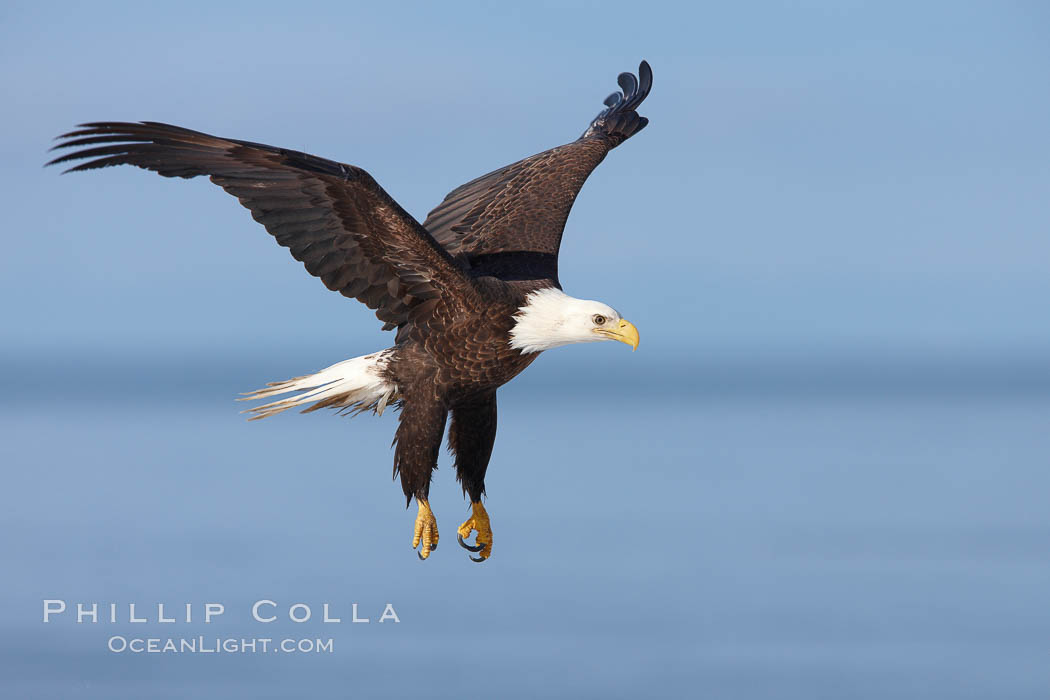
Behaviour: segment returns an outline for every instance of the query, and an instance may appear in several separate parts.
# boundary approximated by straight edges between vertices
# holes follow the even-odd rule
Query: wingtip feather
[[[616,79],[622,91],[610,94],[604,101],[606,107],[592,122],[584,133],[583,138],[601,134],[610,139],[613,146],[623,142],[642,129],[648,124],[648,120],[637,114],[636,109],[646,98],[651,90],[653,78],[652,70],[647,61],[641,60],[637,75],[627,72],[620,73]]]

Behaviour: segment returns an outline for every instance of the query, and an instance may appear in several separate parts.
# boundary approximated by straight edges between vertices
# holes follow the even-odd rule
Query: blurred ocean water
[[[430,697],[462,697],[464,686],[483,688],[486,697],[943,697],[1044,697],[1050,678],[1049,561],[1050,401],[1044,375],[943,375],[935,382],[908,382],[906,371],[845,383],[845,371],[823,388],[784,367],[715,372],[674,393],[663,378],[648,385],[608,382],[593,370],[512,383],[501,392],[501,428],[487,485],[496,547],[491,561],[475,566],[455,543],[454,530],[468,512],[445,456],[431,495],[444,540],[429,562],[419,562],[409,547],[413,515],[390,477],[394,417],[343,419],[320,413],[245,423],[231,397],[258,382],[253,370],[192,372],[190,367],[108,373],[97,366],[79,385],[57,364],[48,370],[27,360],[16,371],[2,414],[4,560],[6,567],[2,669],[10,697],[397,697],[422,686]],[[117,654],[106,649],[111,636],[333,638],[332,654]],[[42,599],[103,603],[139,603],[139,610],[223,602],[227,611],[216,621],[171,624],[75,623],[70,612],[44,625]],[[250,604],[273,599],[281,622],[253,623]],[[297,625],[284,619],[289,605],[310,604],[315,618]],[[400,623],[377,623],[386,603],[395,607]],[[326,601],[342,624],[318,621]],[[370,624],[349,623],[353,602]]]

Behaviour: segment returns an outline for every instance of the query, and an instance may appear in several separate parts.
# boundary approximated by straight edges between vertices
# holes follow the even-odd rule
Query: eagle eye
[[[607,320],[605,316],[597,314],[592,317],[593,324],[600,326],[605,324]]]

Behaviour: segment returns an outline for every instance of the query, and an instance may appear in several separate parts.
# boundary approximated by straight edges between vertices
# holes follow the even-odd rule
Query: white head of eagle
[[[516,323],[510,332],[511,340],[510,345],[524,353],[538,352],[569,344],[613,340],[623,342],[636,349],[639,343],[639,335],[637,329],[613,308],[601,302],[571,297],[555,287],[549,287],[530,293],[516,315]]]

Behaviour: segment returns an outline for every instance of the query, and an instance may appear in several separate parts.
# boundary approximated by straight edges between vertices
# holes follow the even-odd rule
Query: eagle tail
[[[301,412],[306,413],[323,408],[336,408],[339,414],[357,414],[367,411],[380,415],[388,405],[399,400],[398,387],[386,377],[384,371],[392,358],[394,350],[388,349],[383,351],[342,361],[316,373],[278,382],[269,383],[266,388],[243,394],[239,401],[259,400],[296,392],[291,396],[247,409],[242,412],[252,414],[249,420],[256,420],[271,416],[294,407],[307,406]]]

